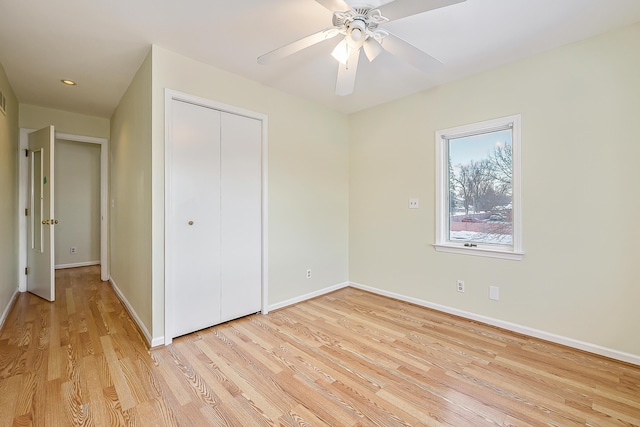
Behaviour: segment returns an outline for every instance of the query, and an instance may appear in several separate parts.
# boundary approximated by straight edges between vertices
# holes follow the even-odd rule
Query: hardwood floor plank
[[[73,293],[74,291],[75,290],[70,287],[65,289],[65,301],[67,309],[67,314],[71,315],[75,313],[75,305]]]
[[[390,404],[401,409],[405,412],[410,412],[412,417],[419,419],[419,424],[430,426],[440,426],[447,425],[440,422],[434,414],[427,412],[430,410],[417,407],[412,403],[403,399],[395,394],[383,389],[381,389],[377,394],[381,399],[386,401]]]
[[[29,294],[19,294],[0,334],[0,426],[63,426],[84,425],[107,426],[388,426],[640,426],[640,366],[627,364],[351,288],[341,290],[267,314],[250,316],[175,339],[173,345],[148,350],[140,333],[108,283],[100,282],[98,265],[57,271],[57,301],[53,304]]]
[[[282,359],[278,359],[275,355],[273,345],[268,345],[259,337],[252,332],[249,328],[243,327],[243,323],[233,325],[232,333],[228,335],[229,339],[242,351],[250,355],[256,359],[256,363],[259,363],[272,373],[277,374],[283,370]],[[252,323],[246,323],[247,326]]]
[[[88,405],[83,402],[80,384],[75,380],[62,383],[60,392],[62,395],[61,403],[62,407],[65,411],[66,423],[68,425],[80,426],[91,425],[92,423],[89,416]]]
[[[15,408],[15,415],[16,417],[31,413],[34,403],[34,398],[38,384],[39,377],[37,372],[33,371],[22,374],[20,391],[17,398],[17,404]]]
[[[155,398],[142,403],[136,407],[138,411],[140,419],[143,420],[140,425],[161,426],[178,426],[179,424],[174,413],[163,399],[159,398]]]
[[[294,427],[312,427],[310,426],[318,427],[329,426],[306,407],[303,405],[296,405],[287,413],[282,415],[279,420],[280,421],[280,425]]]
[[[343,426],[358,425],[362,418],[362,414],[357,412],[354,408],[350,407],[347,403],[340,400],[330,394],[329,390],[323,388],[314,382],[310,382],[284,371],[276,375],[279,384],[284,392],[299,404],[305,407],[325,423],[334,426]]]
[[[188,404],[193,402],[193,396],[204,404],[213,407],[217,406],[219,400],[216,394],[203,378],[200,373],[195,371],[192,366],[186,363],[184,355],[180,351],[178,343],[168,350],[173,360],[174,366],[176,366],[183,375],[183,380],[186,380],[189,390],[193,394]]]
[[[176,400],[176,404],[178,407],[185,405],[191,401],[191,394],[189,391],[187,383],[183,379],[182,373],[177,371],[172,365],[173,365],[169,358],[165,359],[169,355],[159,351],[155,351],[151,355],[156,363],[156,371],[161,381],[161,390],[166,393],[168,393]]]
[[[233,387],[239,391],[235,396],[252,402],[251,407],[256,408],[269,419],[277,419],[283,411],[288,406],[286,402],[283,402],[279,394],[273,393],[264,393],[265,390],[272,390],[269,383],[265,381],[261,375],[257,376],[243,375],[243,371],[231,364],[227,362],[223,355],[217,353],[214,349],[216,348],[214,338],[209,337],[196,344],[200,349],[216,367],[224,377],[225,384],[233,384]],[[213,342],[213,346],[209,345]]]
[[[55,426],[69,425],[65,416],[61,396],[62,385],[63,381],[60,378],[49,381],[45,381],[36,394],[36,400],[33,405],[32,410],[34,425]]]
[[[22,375],[16,375],[4,379],[0,379],[0,425],[11,425],[12,421],[15,417],[19,394],[22,387]]]
[[[386,426],[408,426],[420,424],[419,419],[405,410],[409,408],[396,405],[389,399],[382,397],[379,393],[371,393],[364,389],[360,389],[349,386],[341,381],[337,380],[329,384],[325,384],[322,386],[328,388],[350,407],[354,408],[357,413],[362,415],[363,420],[367,420],[366,424]],[[413,412],[416,408],[410,408]]]
[[[630,416],[629,414],[639,411],[636,404],[630,405],[626,404],[626,403],[600,397],[596,397],[592,406],[594,411],[597,411],[609,417],[623,421],[631,424],[638,423],[638,419],[634,416]]]
[[[119,360],[118,359],[112,344],[110,335],[106,335],[101,337],[102,346],[105,352],[105,357],[109,373],[112,380],[119,404],[122,410],[126,410],[136,405],[129,388]]]
[[[574,408],[565,404],[565,400],[560,394],[556,393],[556,389],[539,387],[535,389],[524,387],[522,382],[503,376],[499,378],[500,383],[499,394],[508,395],[515,401],[545,413],[549,416],[553,416],[557,419],[561,419],[565,425],[583,425],[586,421],[584,414]],[[461,381],[487,388],[496,382],[496,373],[491,369],[487,369],[479,367],[468,367],[463,374],[450,374],[458,377]],[[489,404],[493,404],[495,399],[492,395],[491,399],[485,400]]]
[[[200,403],[192,401],[182,407],[182,418],[185,424],[191,426],[229,426],[226,422],[215,410],[211,410],[208,414],[207,411],[200,411],[203,407]],[[211,406],[204,405],[205,408],[211,409]]]
[[[105,398],[106,406],[109,416],[108,425],[116,426],[120,426],[127,425],[125,419],[125,415],[120,404],[119,400],[119,396],[116,390],[115,386],[110,386],[103,389],[103,393]],[[127,415],[126,419],[130,418]]]
[[[99,367],[94,355],[83,356],[81,363],[81,370],[83,373],[81,380],[83,384],[83,389],[87,391],[83,399],[89,404],[89,411],[95,420],[108,420],[109,418],[108,406],[103,393],[103,388],[100,380]]]

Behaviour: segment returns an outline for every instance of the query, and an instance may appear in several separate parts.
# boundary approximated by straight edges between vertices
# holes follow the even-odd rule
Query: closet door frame
[[[170,89],[165,89],[165,169],[164,186],[165,190],[164,233],[164,245],[165,249],[164,256],[164,302],[165,308],[164,315],[164,345],[172,344],[173,313],[172,298],[174,285],[171,281],[173,266],[167,256],[167,248],[172,246],[168,220],[171,204],[170,183],[172,167],[171,156],[167,155],[171,150],[172,139],[171,141],[173,115],[172,110],[174,101],[185,102],[200,106],[257,120],[261,122],[261,194],[261,250],[262,254],[261,267],[262,271],[261,284],[261,314],[267,314],[268,310],[268,115],[224,104],[211,100]]]

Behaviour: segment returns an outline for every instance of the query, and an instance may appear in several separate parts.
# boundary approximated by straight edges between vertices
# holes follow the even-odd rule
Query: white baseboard
[[[162,337],[157,337],[152,339],[150,347],[152,348],[156,347],[163,346],[165,345],[165,341],[164,336],[160,336]]]
[[[269,305],[269,311],[275,310],[301,302],[335,291],[349,286],[349,282],[346,282],[335,285],[307,294],[284,301],[275,304]]]
[[[0,318],[0,329],[1,331],[3,327],[7,317],[11,309],[15,303],[17,299],[17,296],[19,292],[18,288],[17,287],[13,294],[3,312],[1,317]]]
[[[155,346],[152,344],[158,339],[153,340],[150,333],[133,308],[124,295],[118,287],[114,280],[110,276],[109,280],[116,294],[125,307],[131,317],[137,325],[144,337],[147,343],[151,347]]]
[[[420,306],[469,319],[532,337],[548,341],[614,359],[640,366],[640,356],[615,350],[594,344],[581,341],[509,322],[460,310],[446,306],[383,290],[354,282],[350,282],[349,286],[376,294],[411,303]]]
[[[101,263],[99,260],[97,261],[91,261],[78,263],[66,264],[55,265],[55,269],[63,269],[81,267],[95,265],[100,265]]]

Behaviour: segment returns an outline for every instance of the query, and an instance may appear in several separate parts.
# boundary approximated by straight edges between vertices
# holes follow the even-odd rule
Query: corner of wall
[[[5,110],[0,115],[0,192],[2,199],[0,206],[0,221],[3,225],[0,229],[0,311],[7,313],[19,285],[19,241],[18,228],[20,208],[18,198],[18,191],[19,183],[18,179],[19,149],[19,114],[18,103],[2,64],[0,64],[0,90],[5,100]]]

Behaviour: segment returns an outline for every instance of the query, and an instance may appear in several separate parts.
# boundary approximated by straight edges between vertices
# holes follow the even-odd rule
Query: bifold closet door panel
[[[174,100],[171,133],[171,146],[167,153],[171,158],[171,166],[168,171],[170,186],[170,208],[169,227],[171,245],[166,248],[167,257],[171,257],[172,270],[171,275],[173,298],[172,302],[173,336],[185,334],[220,323],[221,260],[220,233],[221,216],[220,191],[220,151],[221,115],[219,111]]]
[[[221,244],[222,322],[260,311],[261,307],[262,277],[262,215],[261,211],[262,183],[261,146],[262,132],[261,121],[223,112],[221,116]]]

